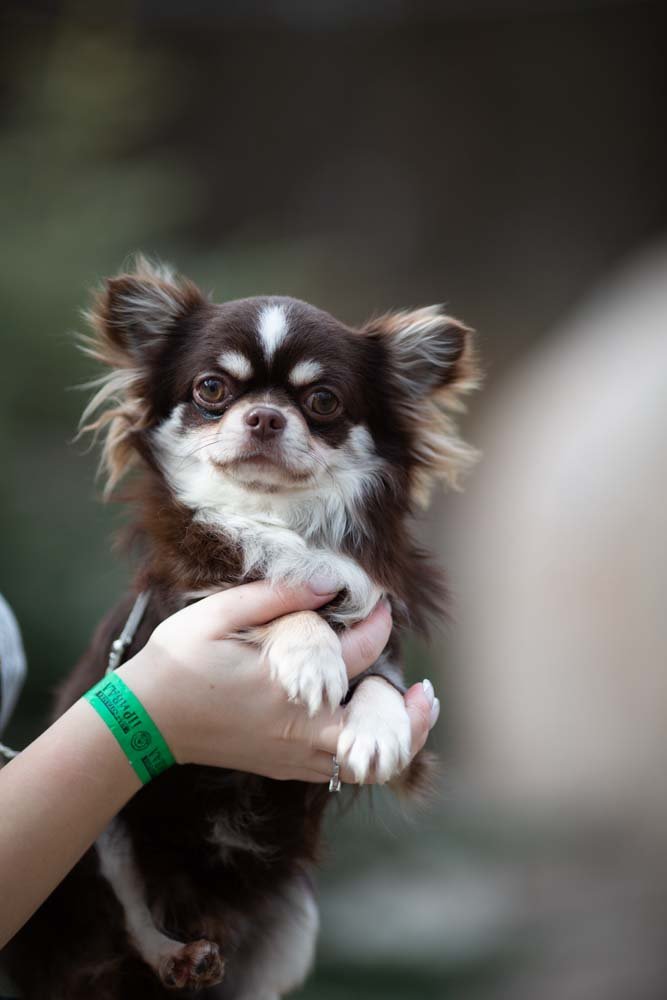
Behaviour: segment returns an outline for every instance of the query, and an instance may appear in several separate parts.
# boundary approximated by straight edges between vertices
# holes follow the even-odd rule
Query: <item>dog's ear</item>
[[[208,301],[195,285],[188,280],[177,276],[167,267],[150,263],[144,257],[138,257],[132,270],[107,280],[94,296],[92,306],[85,315],[92,329],[92,335],[80,338],[83,351],[109,370],[87,386],[97,390],[82,414],[79,434],[90,432],[94,437],[103,436],[103,444],[100,468],[107,476],[105,494],[109,495],[114,487],[139,458],[138,444],[142,434],[151,424],[150,394],[147,390],[148,362],[154,352],[159,353],[170,339],[183,329],[185,320],[207,306]]]
[[[387,391],[391,393],[391,403],[401,420],[410,440],[412,492],[415,501],[426,507],[434,479],[443,479],[456,489],[460,484],[461,476],[477,459],[478,453],[462,440],[450,413],[464,409],[460,396],[478,387],[480,379],[473,343],[473,332],[461,322],[445,314],[439,306],[388,314],[370,321],[361,331],[378,353],[377,364],[384,374]]]
[[[447,387],[458,392],[465,392],[477,386],[477,372],[472,343],[472,331],[459,321],[447,315],[437,306],[387,314],[370,322],[362,329],[364,334],[382,345],[391,378],[412,401]]]
[[[115,349],[114,353],[123,351],[134,365],[140,362],[154,349],[162,346],[166,338],[178,328],[180,322],[207,305],[207,299],[191,281],[176,275],[167,266],[154,264],[139,255],[132,270],[107,280],[95,296],[88,318],[100,340],[107,340]]]

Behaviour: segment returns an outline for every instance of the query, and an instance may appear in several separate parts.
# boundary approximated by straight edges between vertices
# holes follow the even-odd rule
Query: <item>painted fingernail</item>
[[[340,584],[332,577],[325,574],[315,574],[308,582],[309,587],[313,593],[319,596],[330,595],[337,593],[340,588]]]
[[[422,682],[423,691],[428,701],[430,706],[433,706],[435,697],[434,689],[432,684],[429,679],[424,679]]]
[[[440,712],[440,702],[438,698],[435,698],[434,702],[431,709],[430,718],[430,730],[434,727],[438,719]]]

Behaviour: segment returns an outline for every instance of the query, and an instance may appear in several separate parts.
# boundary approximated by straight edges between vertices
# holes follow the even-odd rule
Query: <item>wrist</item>
[[[142,761],[144,756],[142,749],[144,744],[152,750],[162,748],[155,759],[159,769],[164,771],[166,763],[183,763],[172,707],[173,702],[172,689],[168,673],[160,658],[156,657],[149,643],[138,653],[110,675],[108,680],[117,679],[122,690],[117,693],[123,700],[130,726],[127,738],[124,732],[118,734],[121,743],[127,743],[129,738],[128,755],[131,756],[133,751],[137,751]],[[125,705],[125,695],[129,701]]]
[[[48,735],[56,754],[69,761],[71,766],[77,768],[78,777],[82,783],[116,785],[122,798],[129,799],[141,786],[141,782],[129,764],[118,743],[108,728],[83,696],[43,734],[19,756],[23,756]]]

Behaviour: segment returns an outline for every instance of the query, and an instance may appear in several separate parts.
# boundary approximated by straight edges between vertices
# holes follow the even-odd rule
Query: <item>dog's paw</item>
[[[295,627],[281,627],[272,637],[267,649],[267,658],[272,676],[282,684],[291,700],[302,703],[312,717],[326,701],[332,710],[339,706],[348,689],[348,678],[342,655],[340,641],[335,633],[316,615],[306,617],[306,612]]]
[[[376,677],[370,677],[362,682],[346,709],[344,727],[339,738],[337,749],[337,759],[350,769],[357,783],[362,784],[369,780],[383,784],[402,772],[409,762],[411,746],[411,730],[410,721],[402,696],[388,682]]]
[[[170,989],[184,989],[197,990],[218,984],[224,977],[224,961],[221,956],[217,944],[207,940],[199,940],[184,945],[164,958],[159,967],[159,976],[164,986]]]

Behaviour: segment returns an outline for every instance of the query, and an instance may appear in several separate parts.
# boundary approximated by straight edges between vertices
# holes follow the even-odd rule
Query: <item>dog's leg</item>
[[[130,839],[119,821],[115,820],[99,838],[96,845],[101,871],[111,886],[124,911],[127,931],[131,942],[141,956],[155,972],[166,987],[177,989],[184,988],[197,989],[213,985],[221,981],[224,971],[224,963],[216,944],[208,940],[201,940],[185,943],[169,938],[157,928],[145,899],[143,883],[135,862]]]
[[[372,775],[377,783],[387,782],[403,771],[410,759],[411,727],[403,696],[391,683],[379,676],[368,676],[360,682],[345,710],[345,721],[343,730],[339,738],[337,752],[338,759],[351,769],[357,782],[362,783]]]
[[[322,705],[323,701],[327,701],[332,709],[339,705],[348,690],[348,680],[339,638],[326,622],[316,612],[304,611],[286,615],[267,625],[247,630],[237,638],[258,643],[267,659],[273,677],[280,681],[290,698],[305,705],[310,715],[314,715]]]

